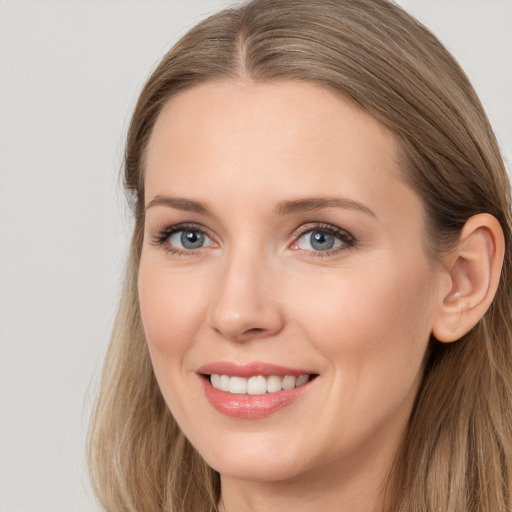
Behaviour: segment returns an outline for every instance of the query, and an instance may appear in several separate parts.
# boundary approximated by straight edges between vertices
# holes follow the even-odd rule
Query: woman
[[[511,506],[511,409],[510,226],[509,184],[492,129],[469,82],[451,56],[427,30],[387,0],[257,0],[213,16],[196,26],[166,55],[143,89],[131,122],[126,151],[125,184],[133,200],[135,223],[125,287],[106,365],[91,438],[91,468],[97,491],[106,510],[161,511],[321,510],[380,511],[508,511]]]

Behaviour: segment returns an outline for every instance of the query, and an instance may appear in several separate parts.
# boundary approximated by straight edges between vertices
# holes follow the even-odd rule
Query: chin
[[[263,458],[255,462],[245,460],[223,460],[216,464],[212,464],[211,467],[220,473],[221,476],[236,479],[257,482],[275,482],[292,480],[300,475],[301,471],[296,463],[287,463],[281,460],[265,459]]]
[[[201,454],[207,463],[215,470],[219,472],[222,476],[239,479],[264,482],[288,480],[298,476],[304,469],[300,462],[301,458],[298,451],[278,440],[274,442],[269,442],[268,438],[259,442],[249,435],[245,443],[239,439],[231,443],[220,443],[213,449],[209,449]],[[283,451],[283,447],[289,448]]]

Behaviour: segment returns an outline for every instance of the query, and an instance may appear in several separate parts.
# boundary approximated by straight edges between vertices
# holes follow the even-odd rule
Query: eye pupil
[[[197,231],[183,231],[181,235],[181,243],[185,249],[192,249],[202,247],[204,243],[204,234]]]
[[[334,236],[324,232],[312,232],[310,238],[310,242],[312,247],[317,250],[329,250],[334,246],[335,240]]]

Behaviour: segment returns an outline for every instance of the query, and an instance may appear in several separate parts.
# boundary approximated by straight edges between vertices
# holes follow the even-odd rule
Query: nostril
[[[265,332],[265,329],[261,328],[251,328],[247,330],[246,330],[244,334],[247,335],[253,335],[263,333]]]
[[[257,327],[249,328],[242,332],[237,338],[240,340],[247,340],[264,338],[272,335],[276,333],[272,331],[273,330]]]
[[[220,335],[229,339],[234,340],[242,341],[246,340],[262,338],[271,335],[273,331],[263,328],[254,328],[242,329],[238,332],[232,331],[231,332],[227,329],[223,330],[218,328],[214,328],[215,332]]]

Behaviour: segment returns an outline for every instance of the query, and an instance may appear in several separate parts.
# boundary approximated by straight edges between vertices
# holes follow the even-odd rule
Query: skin
[[[155,373],[166,402],[185,434],[209,464],[221,473],[223,511],[308,510],[367,512],[380,510],[384,482],[411,410],[420,380],[428,341],[450,283],[443,272],[439,272],[424,251],[423,209],[420,199],[402,179],[397,163],[397,147],[391,132],[341,98],[313,84],[294,82],[262,83],[218,81],[193,87],[170,100],[159,116],[148,145],[145,181],[147,207],[143,248],[139,272],[139,293],[142,317]],[[206,400],[198,367],[217,361],[244,363],[258,361],[307,370],[318,375],[299,399],[270,416],[253,420],[223,416]],[[351,234],[332,251],[313,250],[306,232],[318,224],[335,226]],[[161,231],[183,223],[192,223],[209,236],[203,247],[179,251],[179,236],[165,238]],[[307,198],[345,198],[340,205],[275,212],[280,203]],[[190,211],[154,200],[166,196],[202,202],[208,210]]]

